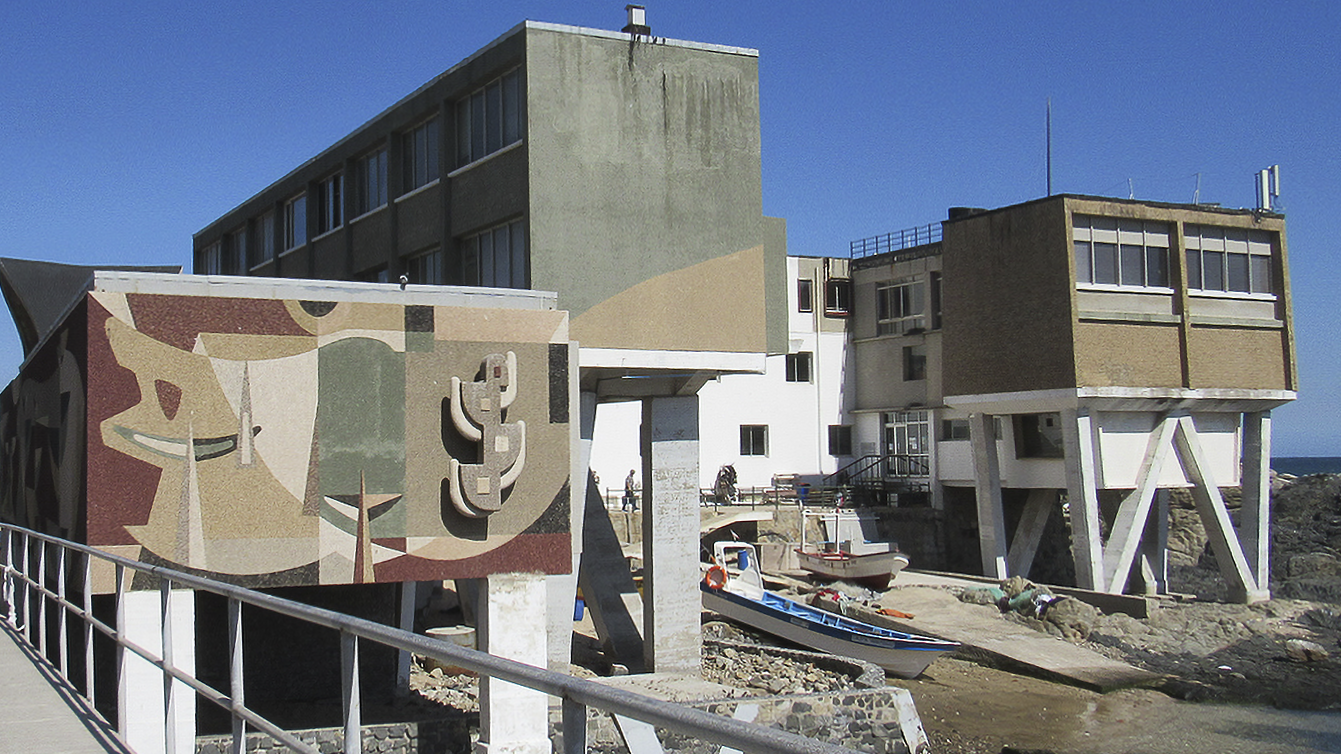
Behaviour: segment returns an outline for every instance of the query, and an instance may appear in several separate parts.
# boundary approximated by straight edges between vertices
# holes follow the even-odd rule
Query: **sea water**
[[[1303,476],[1313,474],[1341,474],[1341,457],[1276,457],[1271,459],[1271,468],[1277,472],[1297,476]]]

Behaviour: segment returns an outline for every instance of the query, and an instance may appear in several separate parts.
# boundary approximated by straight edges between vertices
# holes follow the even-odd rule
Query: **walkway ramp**
[[[1163,676],[1127,664],[1065,641],[1004,620],[987,607],[959,602],[955,592],[943,588],[945,579],[922,581],[919,574],[904,572],[900,574],[897,585],[883,594],[877,605],[915,615],[913,619],[894,619],[859,606],[848,613],[860,620],[909,632],[929,634],[964,644],[959,654],[1009,670],[1102,692],[1137,686],[1150,686],[1159,682]]]
[[[759,510],[748,510],[727,514],[719,515],[701,522],[700,527],[700,537],[705,536],[713,532],[736,523],[772,521],[774,516],[773,511]]]
[[[9,625],[0,622],[0,690],[0,754],[104,754],[108,752],[130,754],[130,750],[97,718],[90,713],[79,698],[61,681],[55,670],[22,642]]]

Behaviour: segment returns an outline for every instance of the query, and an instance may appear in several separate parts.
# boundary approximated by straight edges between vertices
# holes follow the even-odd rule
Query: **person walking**
[[[631,505],[633,512],[638,509],[637,490],[635,475],[635,470],[631,470],[625,480],[624,489],[624,495],[621,510],[627,510]]]

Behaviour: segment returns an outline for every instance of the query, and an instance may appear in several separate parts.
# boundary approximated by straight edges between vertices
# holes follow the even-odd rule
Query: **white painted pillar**
[[[548,618],[547,624],[549,653],[548,662],[549,669],[567,673],[571,659],[574,608],[583,543],[586,501],[597,398],[594,392],[583,392],[578,400],[578,421],[571,422],[570,489],[571,571],[566,574],[549,575],[546,579]],[[571,348],[574,363],[570,364],[570,373],[576,374],[576,348]]]
[[[1104,591],[1103,559],[1092,420],[1087,409],[1061,411],[1069,510],[1071,521],[1072,554],[1075,562],[1077,586],[1084,589]]]
[[[998,455],[992,415],[974,412],[969,419],[973,454],[975,494],[977,506],[978,532],[983,575],[998,579],[1005,579],[1010,575],[1007,554],[1007,537],[1002,496]]]
[[[699,458],[698,399],[696,395],[644,399],[641,438],[643,465],[644,658],[646,672],[681,672],[698,674],[701,668],[701,601],[699,589],[699,502],[698,469]]]
[[[131,749],[142,754],[195,751],[195,692],[181,681],[173,681],[174,715],[170,722],[167,718],[164,673],[132,651],[125,650],[118,690],[118,730]],[[161,656],[163,648],[163,602],[159,590],[127,591],[122,599],[118,621],[127,640]],[[170,631],[173,665],[180,670],[195,674],[195,623],[194,592],[190,590],[173,590],[170,595],[171,609]],[[173,746],[168,746],[167,732],[170,728],[173,733]]]
[[[1145,593],[1150,595],[1167,593],[1168,575],[1168,559],[1167,555],[1169,527],[1170,490],[1160,488],[1155,495],[1153,509],[1147,523],[1142,543],[1141,559],[1143,564],[1141,569]]]
[[[1242,477],[1241,482],[1242,496],[1239,532],[1246,558],[1260,592],[1269,595],[1270,517],[1270,451],[1271,447],[1270,411],[1262,411],[1243,414]]]
[[[537,574],[510,573],[493,575],[479,580],[481,588],[477,610],[477,642],[481,651],[544,668],[547,660],[545,621],[546,599],[545,576]],[[548,737],[548,699],[545,693],[504,681],[482,676],[480,680],[480,739],[476,747],[477,754],[550,754],[552,747]]]

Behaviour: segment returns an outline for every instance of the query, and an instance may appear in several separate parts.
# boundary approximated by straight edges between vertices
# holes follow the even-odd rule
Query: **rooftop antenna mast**
[[[1051,129],[1051,100],[1048,96],[1046,111],[1046,178],[1047,196],[1052,196],[1052,152]]]

